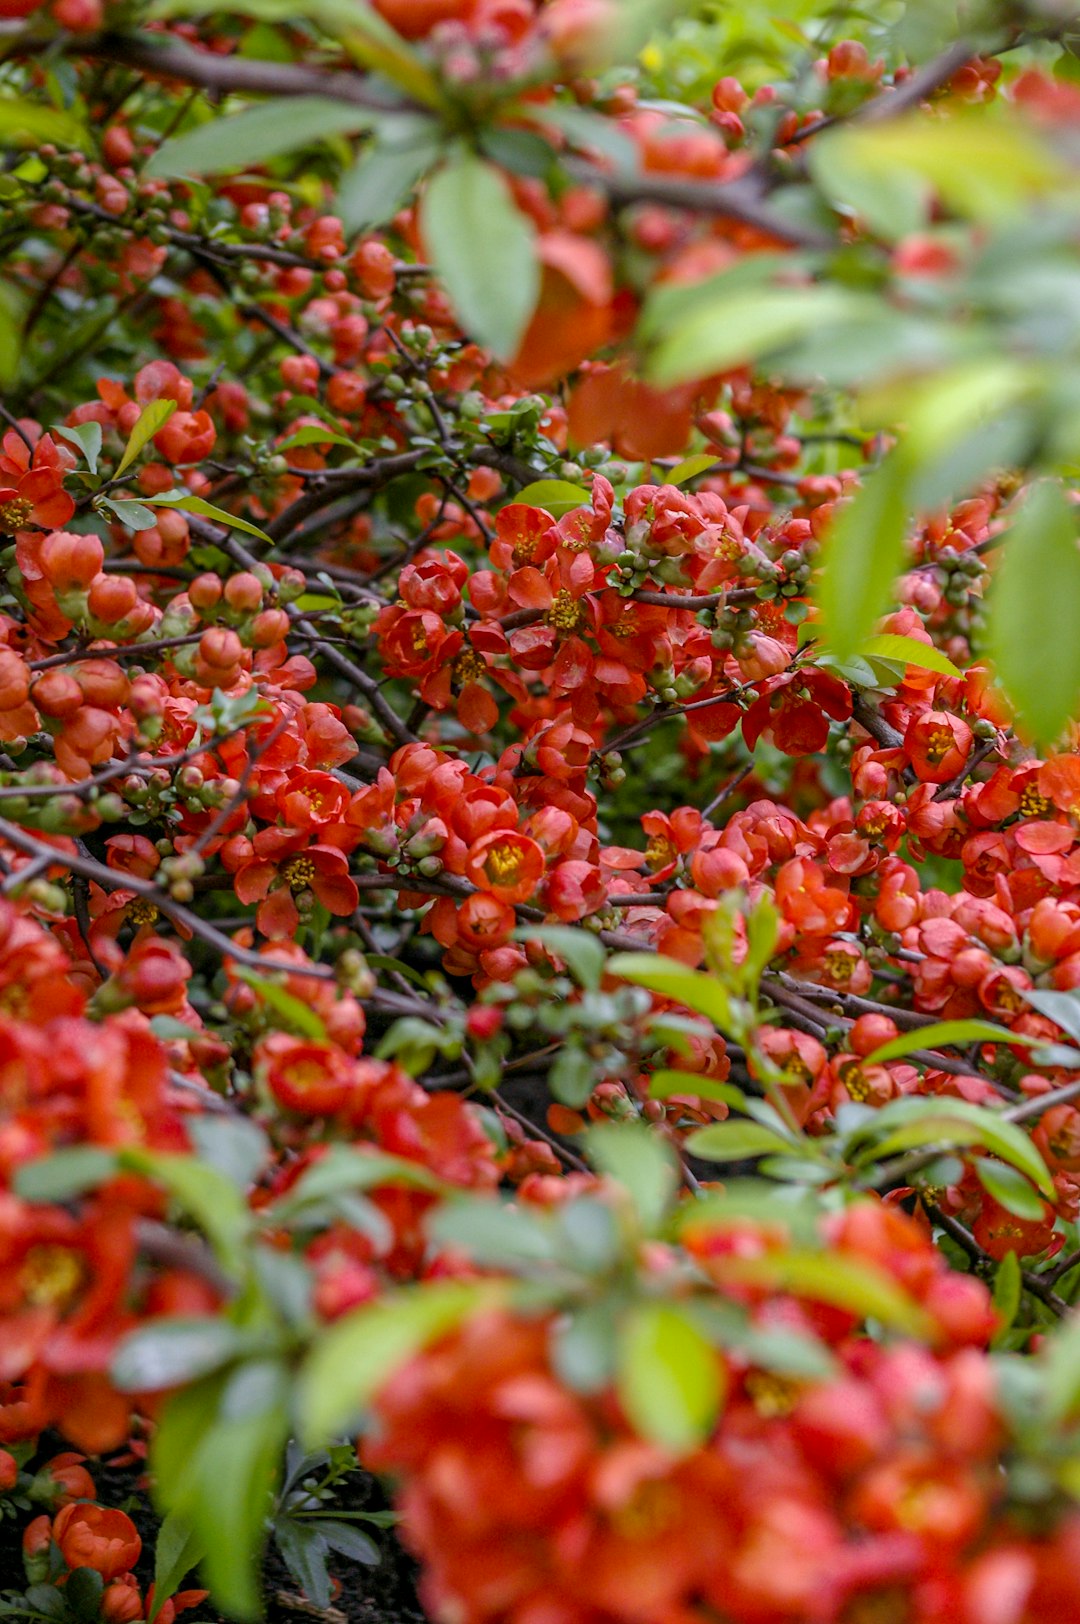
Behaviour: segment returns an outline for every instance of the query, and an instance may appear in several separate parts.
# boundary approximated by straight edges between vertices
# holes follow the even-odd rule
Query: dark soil
[[[391,1531],[364,1523],[360,1525],[380,1547],[382,1558],[378,1566],[365,1566],[334,1555],[329,1562],[331,1574],[340,1581],[340,1592],[328,1611],[309,1603],[274,1548],[268,1549],[262,1575],[266,1624],[422,1624],[427,1621],[416,1594],[417,1566]],[[139,1466],[117,1468],[90,1459],[86,1464],[97,1486],[99,1502],[122,1509],[133,1519],[144,1544],[136,1575],[144,1586],[151,1582],[158,1521]],[[25,1582],[20,1539],[29,1515],[0,1519],[0,1589],[23,1589]],[[335,1502],[341,1509],[383,1511],[388,1505],[380,1483],[368,1474],[358,1471],[344,1483]],[[207,1601],[181,1616],[179,1624],[232,1624]],[[58,1437],[47,1435],[30,1467],[71,1446]],[[190,1588],[198,1583],[197,1575],[184,1583]]]

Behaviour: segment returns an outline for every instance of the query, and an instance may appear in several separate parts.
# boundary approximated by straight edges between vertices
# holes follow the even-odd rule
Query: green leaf
[[[1022,1275],[1018,1257],[1014,1251],[1008,1251],[995,1271],[992,1296],[994,1308],[1001,1322],[994,1336],[992,1346],[996,1346],[1014,1323],[1022,1298]]]
[[[871,1052],[863,1063],[868,1065],[881,1064],[919,1050],[931,1050],[949,1046],[960,1046],[985,1042],[1032,1045],[1040,1040],[1019,1035],[987,1021],[976,1018],[934,1023],[906,1031]]]
[[[280,1016],[284,1025],[317,1043],[327,1043],[326,1027],[314,1009],[276,982],[244,967],[240,967],[235,970],[236,975],[254,989],[262,1001]]]
[[[979,1181],[991,1196],[1002,1206],[1020,1218],[1031,1221],[1041,1221],[1046,1215],[1045,1204],[1026,1177],[1011,1165],[986,1158],[978,1158],[973,1165]]]
[[[598,1080],[596,1063],[580,1042],[567,1041],[555,1058],[548,1075],[548,1086],[555,1100],[573,1109],[580,1109],[586,1105]]]
[[[205,1164],[221,1172],[241,1191],[249,1190],[268,1160],[270,1152],[269,1140],[263,1129],[252,1119],[232,1114],[192,1115],[187,1129],[194,1149]]]
[[[120,1165],[143,1174],[162,1185],[194,1220],[210,1241],[225,1272],[238,1278],[246,1272],[247,1262],[245,1243],[250,1233],[252,1217],[245,1199],[230,1179],[216,1169],[204,1165],[191,1156],[153,1152],[130,1146],[119,1153]]]
[[[97,464],[103,442],[103,433],[101,424],[93,420],[75,426],[55,425],[51,431],[54,436],[74,443],[81,451],[91,473],[97,473]]]
[[[21,291],[0,282],[0,385],[9,386],[15,381],[19,370],[25,301]]]
[[[96,1624],[101,1615],[100,1607],[104,1586],[103,1575],[91,1566],[79,1566],[69,1574],[63,1593],[68,1613],[76,1624]]]
[[[76,147],[91,145],[91,139],[82,123],[71,114],[33,101],[5,96],[0,99],[0,146],[36,146],[47,143]]]
[[[730,1001],[726,989],[719,980],[663,956],[649,953],[626,953],[616,955],[608,961],[608,972],[682,1004],[709,1018],[722,1031],[729,1030],[731,1025]]]
[[[319,1447],[338,1434],[367,1405],[395,1370],[415,1353],[468,1316],[500,1301],[504,1288],[491,1281],[448,1281],[408,1288],[352,1312],[332,1324],[315,1343],[300,1372],[297,1402],[301,1437],[307,1448]]]
[[[155,527],[158,521],[152,510],[142,502],[125,499],[115,499],[102,496],[97,499],[97,504],[109,510],[121,524],[130,529],[140,531]]]
[[[15,1194],[23,1200],[34,1203],[49,1203],[64,1202],[95,1188],[115,1176],[117,1169],[117,1153],[97,1147],[85,1145],[62,1148],[44,1157],[25,1163],[15,1169],[12,1183]]]
[[[654,1233],[661,1227],[680,1183],[679,1165],[673,1147],[642,1123],[610,1123],[591,1126],[584,1137],[588,1154],[599,1171],[614,1179],[628,1191],[645,1232]]]
[[[567,480],[542,479],[527,485],[513,497],[514,503],[535,506],[547,510],[555,519],[589,504],[591,495],[588,490]]]
[[[667,474],[665,482],[677,487],[684,485],[705,472],[718,466],[718,457],[712,453],[700,453],[688,457],[681,461]]]
[[[724,1368],[716,1350],[684,1312],[669,1303],[641,1303],[631,1310],[621,1328],[616,1386],[620,1402],[629,1422],[641,1436],[661,1447],[679,1452],[688,1451],[705,1441],[715,1424],[725,1397]]]
[[[637,146],[615,119],[587,108],[568,103],[554,102],[546,104],[529,104],[528,118],[559,131],[566,137],[571,146],[580,151],[595,152],[608,159],[619,172],[632,173],[639,168],[639,154]]]
[[[919,1099],[904,1099],[883,1108],[870,1123],[870,1130],[886,1129],[886,1137],[873,1143],[872,1159],[879,1160],[901,1151],[923,1144],[978,1145],[1023,1172],[1051,1202],[1057,1199],[1052,1178],[1040,1154],[1026,1132],[999,1113],[956,1098],[943,1098],[932,1102]],[[888,1131],[898,1119],[904,1125]]]
[[[838,510],[822,550],[823,570],[815,593],[822,616],[821,632],[832,651],[843,661],[862,649],[877,617],[888,607],[894,582],[903,567],[907,516],[906,477],[904,463],[894,454],[868,476],[856,496]]]
[[[430,118],[415,114],[395,114],[383,120],[375,143],[341,179],[334,209],[342,220],[346,233],[351,235],[385,225],[411,197],[420,179],[437,162],[442,150],[438,128]]]
[[[374,1151],[369,1152],[331,1143],[322,1156],[309,1167],[285,1195],[268,1210],[267,1219],[274,1224],[286,1224],[306,1206],[327,1201],[341,1195],[386,1186],[405,1186],[434,1192],[443,1189],[441,1182],[422,1164]]]
[[[852,1312],[909,1335],[932,1339],[936,1330],[928,1315],[886,1272],[874,1264],[859,1259],[809,1250],[790,1250],[767,1253],[755,1258],[732,1256],[717,1261],[717,1269],[723,1279],[793,1293]]]
[[[720,1101],[741,1110],[745,1103],[745,1095],[737,1085],[717,1080],[702,1074],[670,1069],[659,1069],[650,1078],[649,1097],[663,1100],[678,1096],[694,1097]]]
[[[859,129],[849,124],[827,132],[808,145],[808,166],[816,185],[834,207],[859,217],[873,232],[893,242],[919,229],[925,222],[932,198],[930,182],[890,161],[860,139]]]
[[[338,134],[349,134],[372,127],[378,115],[360,106],[320,96],[300,96],[268,101],[228,117],[214,119],[161,144],[142,172],[152,178],[199,176],[261,165],[264,161]]]
[[[534,310],[540,289],[540,275],[533,224],[517,207],[503,174],[493,165],[469,153],[460,153],[431,178],[420,206],[421,234],[462,326],[503,362],[514,355]]]
[[[145,406],[134,424],[114,477],[121,476],[137,457],[143,448],[163,426],[177,409],[177,401],[157,398]]]
[[[167,1316],[161,1320],[142,1326],[124,1338],[113,1357],[110,1368],[110,1379],[121,1392],[150,1393],[192,1382],[238,1357],[245,1347],[245,1339],[235,1326],[220,1317],[189,1317]]]
[[[844,321],[860,303],[858,296],[843,287],[812,284],[799,288],[766,287],[744,292],[729,293],[677,320],[661,334],[648,362],[648,378],[661,389],[760,360],[781,350],[792,341],[828,323]]]
[[[153,1624],[164,1603],[175,1595],[184,1579],[203,1557],[205,1547],[202,1539],[188,1523],[174,1513],[168,1513],[159,1527],[155,1543],[154,1588],[154,1601],[148,1617],[148,1624]]]
[[[550,1263],[554,1257],[550,1225],[545,1224],[540,1216],[514,1203],[476,1197],[465,1197],[442,1204],[427,1223],[427,1232],[438,1246],[459,1248],[481,1267],[501,1268],[516,1271],[529,1264]]]
[[[563,960],[573,976],[584,989],[594,991],[598,988],[605,969],[607,954],[595,935],[583,930],[561,925],[521,926],[514,933],[514,939],[525,942],[539,942],[544,948]]]
[[[363,455],[363,449],[352,439],[316,424],[304,424],[276,446],[276,452],[283,452],[293,448],[316,444],[320,445],[327,444],[343,446]]]
[[[1071,1037],[1080,1042],[1080,995],[1075,991],[1030,990],[1024,991],[1024,997],[1037,1011],[1051,1020]]]
[[[326,1562],[328,1546],[315,1524],[318,1519],[299,1520],[286,1514],[280,1514],[275,1518],[272,1530],[274,1541],[286,1566],[307,1600],[317,1608],[324,1609],[329,1606],[331,1599],[330,1577]]]
[[[721,1162],[742,1160],[770,1153],[790,1153],[793,1147],[792,1141],[756,1123],[748,1122],[725,1121],[704,1127],[690,1135],[686,1142],[686,1149],[693,1155],[702,1159]]]
[[[1023,727],[1039,747],[1051,745],[1080,710],[1080,555],[1075,514],[1059,485],[1043,480],[1032,488],[1006,535],[990,591],[988,642],[997,675]]]
[[[1080,1403],[1080,1312],[1074,1310],[1070,1317],[1048,1335],[1040,1356],[1043,1373],[1041,1390],[1045,1419],[1051,1428],[1068,1420],[1075,1420]]]
[[[896,634],[880,634],[869,638],[858,648],[858,654],[864,657],[898,661],[908,665],[954,677],[963,675],[952,661],[934,646],[924,644],[912,638]]]
[[[272,539],[260,528],[196,496],[183,493],[172,493],[157,497],[146,497],[147,506],[160,506],[192,513],[213,520],[230,529],[234,529],[254,536],[272,545]]]

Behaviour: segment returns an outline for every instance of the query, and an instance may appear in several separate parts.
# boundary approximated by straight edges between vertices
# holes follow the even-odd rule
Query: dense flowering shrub
[[[15,0],[3,12],[0,540],[0,1541],[18,1529],[0,1615],[65,1624],[164,1622],[204,1603],[256,1618],[261,1551],[271,1538],[311,1608],[348,1600],[379,1551],[342,1495],[360,1467],[390,1484],[430,1617],[454,1624],[1038,1624],[1080,1620],[1080,657],[1075,482],[1075,80],[1067,5],[907,6],[888,24],[800,3],[787,31],[749,5],[725,12],[584,0],[324,0],[205,14],[187,5]],[[153,1562],[131,1513],[98,1488],[99,1462],[131,1471],[163,1520]]]

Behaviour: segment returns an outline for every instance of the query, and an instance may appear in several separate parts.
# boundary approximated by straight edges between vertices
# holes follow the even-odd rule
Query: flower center
[[[577,630],[583,620],[583,607],[568,590],[562,589],[556,595],[552,605],[547,614],[547,619],[557,630],[568,634]]]
[[[1032,818],[1040,818],[1046,815],[1051,809],[1051,802],[1039,792],[1033,784],[1028,784],[1021,793],[1019,808],[1021,815]]]
[[[936,727],[928,735],[926,752],[928,760],[934,765],[939,765],[954,746],[953,736],[950,730],[944,727]]]
[[[136,897],[128,906],[126,911],[129,922],[139,927],[155,923],[159,917],[159,910],[156,904],[148,898]]]
[[[484,870],[490,880],[500,885],[513,884],[519,880],[523,861],[521,852],[513,845],[508,842],[501,842],[491,848],[484,859]]]
[[[19,1284],[26,1302],[32,1307],[49,1307],[62,1310],[70,1304],[81,1288],[85,1277],[85,1268],[81,1257],[69,1248],[53,1244],[43,1244],[29,1248],[19,1275]]]
[[[850,1061],[841,1065],[838,1069],[840,1080],[852,1100],[858,1103],[863,1103],[870,1095],[870,1084],[857,1061]]]
[[[0,530],[10,533],[15,532],[30,520],[33,510],[33,504],[27,498],[15,497],[0,505]]]
[[[298,893],[308,887],[315,878],[316,870],[314,861],[310,857],[298,856],[289,860],[282,868],[282,873],[292,893]]]
[[[480,680],[486,673],[486,666],[482,657],[474,649],[464,647],[455,659],[453,666],[453,678],[461,686]]]
[[[768,1371],[753,1371],[748,1374],[745,1381],[746,1390],[760,1416],[766,1419],[780,1418],[792,1412],[800,1390],[799,1384],[793,1380]]]
[[[855,960],[853,956],[840,950],[833,950],[825,953],[823,960],[826,971],[832,980],[844,983],[849,982],[855,970]]]
[[[655,872],[677,858],[677,847],[670,837],[664,834],[658,834],[651,836],[646,846],[644,855],[647,865]]]

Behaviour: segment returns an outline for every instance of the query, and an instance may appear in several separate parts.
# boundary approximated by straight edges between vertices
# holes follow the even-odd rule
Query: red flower
[[[545,859],[543,850],[535,840],[513,829],[493,829],[472,844],[466,863],[466,876],[477,887],[510,904],[527,901],[534,894],[545,872]]]
[[[63,488],[63,476],[74,465],[75,457],[65,448],[57,446],[49,435],[42,435],[31,452],[21,435],[12,430],[3,437],[3,453],[0,457],[0,530],[10,534],[32,525],[52,530],[62,527],[76,510],[74,500]]]
[[[319,844],[307,845],[307,833],[277,828],[261,829],[252,842],[236,841],[228,858],[224,847],[222,855],[227,867],[234,863],[234,890],[242,903],[257,902],[256,923],[261,933],[272,938],[289,938],[296,933],[301,920],[296,898],[308,892],[333,915],[347,917],[358,905],[359,892],[350,875],[346,855],[337,847]]]
[[[927,783],[944,784],[961,772],[969,758],[973,742],[973,732],[966,723],[950,713],[942,711],[931,711],[913,718],[905,733],[904,750],[919,780]]]
[[[138,1561],[142,1548],[141,1538],[131,1520],[123,1511],[95,1504],[72,1503],[62,1508],[53,1522],[53,1538],[69,1568],[89,1567],[99,1573],[106,1582],[130,1571]]]

